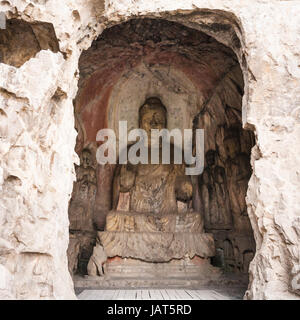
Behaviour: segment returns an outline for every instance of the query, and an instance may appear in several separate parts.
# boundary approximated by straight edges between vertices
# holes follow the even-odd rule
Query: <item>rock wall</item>
[[[72,100],[76,96],[78,76],[78,63],[81,51],[90,47],[92,41],[107,27],[138,16],[146,16],[176,21],[204,32],[231,48],[237,55],[243,74],[245,85],[245,94],[243,98],[243,125],[255,131],[256,145],[252,151],[252,174],[247,195],[247,207],[256,242],[256,254],[250,266],[250,283],[245,299],[299,299],[300,255],[299,245],[300,241],[299,197],[300,183],[299,173],[300,113],[298,97],[300,93],[299,44],[300,7],[298,1],[258,0],[245,3],[238,0],[205,0],[155,1],[109,0],[41,1],[9,0],[0,3],[0,11],[5,11],[8,19],[17,19],[26,21],[52,24],[59,46],[59,52],[52,47],[37,46],[37,52],[25,59],[23,65],[13,66],[1,59],[0,166],[0,204],[1,216],[0,247],[0,298],[45,298],[52,299],[75,298],[71,280],[68,273],[66,252],[68,244],[68,205],[75,176],[73,162],[79,162],[74,152],[75,142],[74,118]],[[27,52],[18,56],[27,57]]]

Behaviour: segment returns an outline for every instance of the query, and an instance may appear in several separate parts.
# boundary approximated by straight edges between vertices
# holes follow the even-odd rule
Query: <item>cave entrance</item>
[[[255,252],[255,245],[252,228],[247,214],[246,195],[249,180],[251,175],[250,154],[255,142],[253,132],[242,129],[242,100],[244,93],[244,83],[243,76],[237,55],[230,47],[216,40],[221,38],[232,31],[228,25],[212,24],[200,31],[177,22],[150,18],[130,20],[106,29],[92,44],[90,48],[82,53],[79,63],[80,74],[78,94],[74,102],[75,110],[76,128],[78,132],[76,151],[80,158],[80,164],[76,168],[77,177],[69,207],[70,231],[70,243],[68,251],[70,272],[76,275],[85,275],[96,243],[97,232],[107,230],[107,219],[109,211],[121,209],[128,212],[132,206],[133,196],[128,190],[119,190],[117,202],[114,196],[117,187],[115,181],[120,168],[114,164],[99,165],[96,160],[96,152],[99,145],[96,140],[97,133],[100,129],[107,128],[113,129],[118,137],[118,121],[128,121],[128,130],[138,128],[140,121],[141,108],[150,97],[159,100],[166,110],[167,116],[167,129],[204,129],[204,146],[205,160],[203,174],[191,177],[192,197],[180,196],[176,198],[178,212],[196,212],[201,215],[204,230],[202,234],[212,234],[215,248],[214,255],[204,254],[213,266],[221,268],[224,273],[247,275],[250,262]],[[121,257],[117,249],[114,257],[112,253],[109,259],[110,264],[129,258],[130,254]],[[188,257],[189,261],[193,260],[194,265],[201,265],[204,256],[196,254],[196,258]],[[128,218],[126,223],[130,227],[136,224],[134,217],[126,212]],[[230,38],[235,48],[240,48],[239,39],[231,34]],[[118,215],[110,223],[119,223],[123,218]],[[141,256],[135,257],[144,264],[150,261]],[[110,248],[111,252],[120,244],[113,243]],[[173,261],[184,260],[183,257],[176,257]],[[204,241],[201,236],[195,246]],[[125,205],[120,205],[120,197],[124,200]],[[132,232],[124,227],[123,233]],[[195,225],[198,215],[191,226]],[[131,179],[129,174],[126,183]],[[157,199],[162,197],[158,192]],[[156,264],[162,261],[151,261]]]

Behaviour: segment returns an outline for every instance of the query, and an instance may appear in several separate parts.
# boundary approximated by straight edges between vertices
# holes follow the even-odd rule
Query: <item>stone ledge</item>
[[[208,258],[214,256],[215,254],[214,240],[212,234],[199,233],[189,232],[191,233],[151,232],[136,233],[130,232],[111,232],[106,231],[102,232],[98,232],[98,236],[105,251],[108,257],[113,257],[118,256],[124,258],[131,258],[138,259],[149,262],[166,262],[172,259],[181,259],[185,257],[193,258],[196,255],[202,258]]]

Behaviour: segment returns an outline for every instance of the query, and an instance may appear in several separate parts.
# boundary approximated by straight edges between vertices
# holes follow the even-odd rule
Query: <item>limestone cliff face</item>
[[[40,1],[11,0],[0,3],[0,11],[4,11],[8,20],[8,29],[0,32],[0,226],[0,297],[10,299],[60,299],[75,298],[72,281],[68,271],[67,252],[69,237],[68,205],[75,177],[74,162],[78,164],[78,158],[75,152],[76,135],[72,100],[76,97],[79,76],[78,65],[82,50],[86,50],[105,28],[138,17],[160,18],[180,23],[206,33],[232,49],[237,57],[243,73],[245,88],[243,100],[243,125],[255,131],[256,145],[252,151],[252,173],[247,194],[247,207],[256,243],[256,254],[250,265],[250,283],[245,299],[299,299],[300,285],[300,220],[299,216],[300,162],[298,155],[300,150],[300,109],[299,105],[300,87],[299,51],[300,35],[300,9],[298,1],[269,1],[257,0],[244,3],[237,0],[216,0],[148,1],[86,0],[64,1],[58,0]],[[17,38],[16,30],[23,35],[23,46]]]

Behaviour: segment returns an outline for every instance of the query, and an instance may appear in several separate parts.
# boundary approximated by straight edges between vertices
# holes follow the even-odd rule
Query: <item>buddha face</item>
[[[140,128],[145,130],[149,139],[151,136],[151,129],[156,129],[160,130],[166,128],[166,113],[164,108],[159,106],[144,105],[144,110],[141,115],[140,122]]]
[[[91,166],[91,154],[87,151],[83,151],[81,155],[81,163],[84,169],[85,168],[89,168],[87,167]]]
[[[229,138],[224,141],[224,145],[227,155],[230,159],[234,159],[240,152],[240,146],[239,139],[234,137],[230,137],[232,138]]]
[[[206,154],[206,162],[209,167],[210,167],[214,166],[215,162],[215,151],[213,150],[209,150]]]

